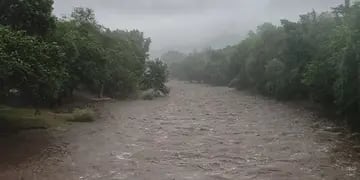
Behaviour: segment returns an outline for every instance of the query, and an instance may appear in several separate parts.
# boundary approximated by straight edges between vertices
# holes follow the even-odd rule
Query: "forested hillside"
[[[281,25],[277,26],[270,23],[259,25],[256,31],[251,31],[245,39],[235,46],[217,50],[208,49],[203,51],[189,54],[184,61],[171,64],[172,74],[178,78],[184,80],[204,82],[216,85],[229,85],[241,89],[255,89],[265,95],[285,100],[294,99],[308,99],[321,104],[327,108],[334,107],[339,114],[354,115],[360,112],[360,73],[359,69],[360,65],[360,3],[351,3],[347,0],[344,4],[333,8],[331,12],[312,12],[302,15],[296,23],[285,19],[281,20]]]
[[[145,70],[149,71],[146,62],[151,41],[150,38],[146,38],[143,33],[137,30],[128,31],[120,30],[112,30],[98,23],[93,10],[86,8],[75,8],[69,16],[60,18],[52,16],[53,0],[13,0],[0,2],[0,103],[6,103],[14,98],[21,99],[23,104],[40,105],[53,105],[61,102],[62,98],[71,96],[76,88],[83,87],[95,93],[112,97],[125,97],[136,90],[145,87],[144,82]]]

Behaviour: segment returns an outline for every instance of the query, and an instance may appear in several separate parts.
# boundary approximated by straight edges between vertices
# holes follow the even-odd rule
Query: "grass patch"
[[[68,121],[73,122],[91,122],[95,121],[95,114],[91,109],[87,108],[83,109],[75,109],[71,115],[71,118],[68,119]]]
[[[15,132],[20,130],[43,129],[48,129],[48,128],[60,126],[66,122],[91,122],[95,120],[95,113],[90,109],[76,109],[71,113],[55,113],[47,109],[41,109],[39,114],[35,115],[35,110],[32,108],[16,108],[0,105],[0,132]]]
[[[53,113],[48,110],[40,110],[40,114],[35,115],[35,110],[31,108],[15,108],[4,106],[0,106],[0,130],[5,131],[21,130],[32,129],[46,129],[50,127],[57,126],[64,122],[70,116],[66,114],[57,114]]]

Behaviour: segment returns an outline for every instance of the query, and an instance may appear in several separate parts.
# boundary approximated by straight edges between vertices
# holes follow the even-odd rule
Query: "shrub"
[[[155,91],[159,91],[165,94],[169,94],[169,90],[166,86],[165,83],[167,82],[168,78],[168,74],[167,65],[163,62],[158,59],[155,60],[146,62],[146,69],[143,78],[142,85],[142,89],[146,90],[148,89],[152,89]]]
[[[75,109],[72,114],[71,116],[72,117],[68,119],[68,121],[73,122],[91,122],[95,121],[95,114],[93,110],[86,108],[84,109]]]

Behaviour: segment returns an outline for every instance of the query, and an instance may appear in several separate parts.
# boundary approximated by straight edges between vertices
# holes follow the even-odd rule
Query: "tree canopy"
[[[9,26],[16,30],[22,30],[26,31],[30,35],[44,35],[50,31],[54,27],[55,23],[55,17],[52,16],[53,7],[53,0],[2,0],[0,3],[0,24],[5,26]]]
[[[148,68],[154,69],[162,68],[157,74],[160,78],[155,79],[148,88],[164,83],[167,77],[166,66],[155,61],[150,64],[148,52],[152,39],[144,37],[143,33],[137,30],[126,31],[122,30],[111,30],[97,22],[95,12],[91,9],[80,7],[75,8],[69,17],[55,18],[51,15],[53,0],[27,0],[0,1],[0,103],[14,96],[12,92],[16,90],[16,96],[26,99],[25,103],[40,105],[52,105],[59,102],[62,98],[71,96],[74,90],[84,88],[100,95],[104,95],[116,98],[123,98],[139,89],[148,78],[144,72]]]

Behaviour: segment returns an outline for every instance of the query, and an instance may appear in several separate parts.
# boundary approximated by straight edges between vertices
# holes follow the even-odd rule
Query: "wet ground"
[[[1,139],[0,179],[41,180],[45,179],[58,180],[122,180],[243,180],[250,179],[269,180],[296,179],[303,180],[340,179],[360,179],[360,162],[357,153],[350,136],[323,119],[317,117],[311,112],[299,107],[223,87],[210,87],[205,85],[191,84],[173,81],[169,84],[172,90],[169,97],[148,101],[139,100],[135,101],[106,103],[100,108],[101,118],[94,123],[73,125],[46,132],[38,131],[20,133],[16,137],[16,141],[4,142],[6,138]]]

